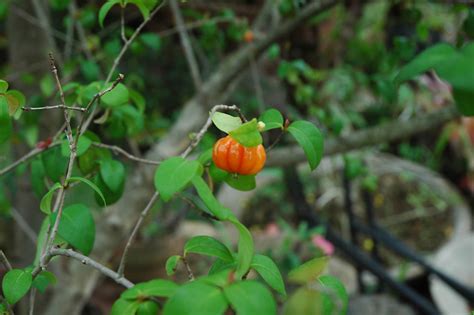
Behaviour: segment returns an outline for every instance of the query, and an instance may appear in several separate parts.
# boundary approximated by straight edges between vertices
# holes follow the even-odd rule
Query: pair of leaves
[[[232,136],[232,138],[241,144],[246,147],[253,147],[258,145],[262,143],[262,138],[260,133],[258,129],[258,124],[257,119],[253,119],[249,122],[242,124],[242,123],[239,117],[235,117],[224,113],[219,112],[215,112],[211,117],[214,124],[218,129]]]
[[[461,113],[467,116],[474,116],[474,85],[471,83],[474,82],[474,43],[469,43],[459,50],[446,43],[441,43],[433,46],[422,52],[409,63],[402,68],[395,79],[397,84],[410,79],[422,73],[431,69],[435,70],[440,77],[451,85],[454,99],[458,108]]]
[[[145,20],[149,18],[151,9],[156,5],[157,1],[132,0],[109,0],[102,6],[99,12],[99,17],[98,15],[100,26],[103,27],[103,23],[105,18],[111,9],[114,5],[118,4],[124,9],[127,4],[134,4],[140,11],[142,15]]]
[[[2,103],[7,105],[7,111],[9,116],[13,116],[17,119],[21,113],[20,108],[25,105],[26,101],[25,97],[20,91],[16,90],[8,90],[9,84],[5,80],[0,80],[0,104]]]
[[[256,281],[239,281],[227,286],[222,289],[216,286],[204,281],[197,280],[180,287],[175,294],[166,303],[163,310],[163,315],[219,315],[224,313],[230,305],[236,311],[238,315],[272,315],[276,314],[276,304],[271,294],[266,287]],[[193,304],[188,302],[193,300]]]

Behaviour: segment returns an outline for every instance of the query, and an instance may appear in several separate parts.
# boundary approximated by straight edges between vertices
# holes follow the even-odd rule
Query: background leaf
[[[322,275],[318,280],[321,285],[326,289],[323,295],[323,306],[325,314],[331,314],[346,315],[347,311],[348,302],[349,298],[345,288],[341,281],[335,277],[330,275]]]
[[[291,271],[288,275],[288,281],[301,284],[306,284],[316,280],[320,274],[324,271],[328,262],[329,258],[325,256],[326,257],[319,257],[308,261]]]
[[[300,288],[292,295],[290,297],[285,304],[284,315],[293,315],[297,314],[306,315],[327,315],[323,311],[322,297],[320,292],[312,289],[303,287],[304,288]]]

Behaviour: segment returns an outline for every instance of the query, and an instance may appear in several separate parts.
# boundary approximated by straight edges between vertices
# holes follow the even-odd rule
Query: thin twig
[[[186,258],[184,257],[181,258],[181,259],[186,268],[188,275],[188,277],[190,281],[194,281],[195,279],[193,272]]]
[[[117,273],[121,276],[123,276],[129,249],[130,248],[135,237],[144,219],[152,208],[155,202],[158,198],[160,193],[156,192],[155,192],[149,201],[147,205],[141,213],[139,218],[136,224],[135,225],[133,230],[129,237],[123,253],[122,256],[118,269]]]
[[[11,164],[0,170],[0,177],[6,174],[14,169],[18,166],[28,161],[39,154],[48,149],[59,145],[61,141],[55,141],[50,144],[47,148],[35,148],[22,157]]]
[[[3,251],[4,250],[0,250],[0,261],[5,267],[8,271],[12,270],[13,269],[12,266],[8,260],[6,256]]]
[[[32,288],[30,293],[29,304],[29,315],[33,315],[34,313],[35,300],[36,294],[36,288]]]
[[[228,105],[215,105],[211,110],[209,116],[209,117],[204,125],[200,131],[196,135],[193,140],[186,149],[181,156],[185,157],[197,146],[212,123],[212,118],[213,114],[217,111],[235,111],[238,113],[242,120],[246,120],[241,113],[239,108],[235,105],[230,106]]]
[[[155,165],[159,165],[161,161],[156,161],[140,158],[131,154],[118,146],[105,144],[103,143],[93,142],[92,145],[101,148],[108,149],[112,151],[117,154],[121,154],[127,158],[141,163]]]
[[[124,74],[119,74],[116,79],[112,84],[111,86],[96,94],[94,96],[89,102],[86,107],[86,111],[89,111],[90,109],[97,100],[101,97],[107,93],[108,93],[114,89],[124,78]],[[77,133],[82,134],[88,127],[90,123],[89,118],[94,118],[93,117],[95,113],[91,113],[89,117],[86,119],[87,115],[85,115],[82,117],[80,122],[77,128]]]
[[[177,0],[170,0],[170,5],[176,24],[179,34],[182,48],[183,48],[188,65],[190,69],[195,89],[198,90],[202,83],[201,76],[199,71],[199,67],[195,58],[191,43],[189,37],[189,35],[186,30],[184,20],[181,13]]]
[[[20,213],[15,208],[11,208],[11,214],[13,218],[16,222],[20,228],[31,241],[34,244],[36,244],[37,236],[36,232],[33,229],[30,225]]]
[[[112,76],[121,60],[131,44],[139,34],[141,31],[156,14],[163,7],[167,0],[163,0],[150,14],[148,18],[143,21],[137,28],[130,38],[127,41],[122,48],[120,52],[115,59],[112,66],[108,74],[104,85],[106,85],[111,81]],[[97,111],[96,107],[92,112],[87,118],[83,117],[80,124],[80,130],[79,128],[81,134],[86,130],[93,120],[95,115]]]
[[[121,37],[124,43],[124,45],[127,41],[127,39],[125,33],[125,24],[124,11],[124,7],[121,7],[121,16],[120,20],[121,28]]]
[[[141,31],[163,6],[166,2],[167,1],[162,1],[162,3],[157,6],[150,14],[148,18],[146,19],[140,24],[132,35],[126,42],[122,48],[120,52],[114,61],[113,65],[108,75],[106,80],[106,84],[111,80],[112,76],[125,53],[128,49],[131,44],[139,34]]]
[[[77,252],[71,249],[52,248],[50,251],[50,256],[64,256],[72,258],[80,262],[85,265],[89,266],[97,270],[117,283],[127,288],[130,288],[134,286],[132,282],[110,269],[92,259]]]
[[[54,109],[73,110],[82,112],[86,112],[88,110],[87,109],[82,107],[78,107],[66,106],[62,104],[57,105],[48,106],[40,107],[22,107],[22,110],[27,111],[31,111],[50,110]]]

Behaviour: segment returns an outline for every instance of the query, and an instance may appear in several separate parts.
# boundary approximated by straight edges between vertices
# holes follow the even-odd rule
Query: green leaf
[[[209,270],[208,274],[211,275],[221,272],[228,269],[236,269],[237,263],[236,261],[228,262],[224,261],[220,259],[216,259],[216,261],[214,262]]]
[[[42,250],[47,240],[47,237],[50,224],[49,223],[50,221],[49,216],[44,218],[39,231],[36,243],[36,252],[33,265],[37,266],[38,265],[42,254]]]
[[[253,190],[256,186],[256,184],[255,175],[238,175],[234,176],[234,174],[228,174],[230,175],[225,178],[225,182],[230,186],[236,189],[237,190],[244,191],[248,191]]]
[[[76,182],[78,181],[82,182],[86,184],[94,190],[101,198],[105,205],[106,203],[106,201],[103,194],[97,185],[93,183],[93,182],[85,178],[81,177],[70,177],[68,183],[72,182]]]
[[[277,266],[272,259],[266,256],[262,255],[255,255],[252,260],[251,267],[252,269],[256,270],[269,286],[282,295],[286,295],[285,285],[284,284],[283,279],[279,270]]]
[[[257,281],[238,281],[231,285],[224,288],[224,293],[231,305],[238,315],[276,315],[277,311],[276,304],[272,295],[266,287]]]
[[[116,203],[122,196],[123,194],[125,185],[123,185],[119,191],[115,192],[111,191],[103,181],[99,173],[93,178],[94,182],[103,194],[105,201],[104,203],[104,200],[100,195],[96,193],[95,195],[95,199],[98,205],[102,207]]]
[[[323,153],[323,146],[324,148],[323,138],[319,130],[316,126],[311,123],[307,121],[294,121],[287,129],[303,149],[306,156],[308,160],[311,170],[314,170],[319,164],[321,160]]]
[[[199,281],[195,281],[184,285],[178,289],[174,295],[170,297],[164,306],[163,315],[220,315],[224,313],[228,305],[223,293],[218,287]]]
[[[50,189],[43,197],[41,200],[40,205],[40,207],[41,211],[47,215],[51,214],[52,211],[51,206],[53,196],[55,191],[61,188],[62,187],[61,183],[55,183]]]
[[[139,283],[123,292],[121,295],[121,299],[133,300],[136,299],[142,299],[155,296],[158,297],[169,297],[173,295],[178,288],[178,285],[171,281],[167,280],[160,279],[156,279],[147,282]]]
[[[123,184],[124,185],[126,173],[125,172],[125,168],[122,163],[118,161],[110,159],[100,161],[100,174],[103,181],[111,191],[116,192],[122,189]]]
[[[458,109],[461,113],[462,114],[466,116],[474,116],[474,92],[468,92],[460,90],[454,89],[453,90],[453,96],[456,103],[456,105]]]
[[[146,101],[144,97],[137,91],[132,89],[129,89],[129,95],[130,99],[136,106],[141,114],[145,111],[146,105]]]
[[[203,170],[202,165],[196,161],[189,161],[179,157],[172,157],[161,163],[155,173],[154,183],[157,190],[160,193],[161,197],[165,202],[170,200],[174,194],[183,190],[190,182],[193,178],[201,174]]]
[[[57,280],[54,274],[48,271],[43,271],[37,275],[33,281],[32,285],[42,293],[44,293],[45,292],[47,287],[51,284],[52,285],[56,284]]]
[[[197,161],[199,161],[202,165],[206,164],[212,160],[213,149],[211,148],[209,148],[209,149],[203,152],[198,156]]]
[[[86,153],[88,149],[89,149],[92,143],[92,140],[87,137],[83,136],[80,136],[77,145],[76,150],[76,154],[78,157],[81,156]],[[64,139],[61,143],[61,154],[66,157],[70,157],[70,150],[69,143],[67,139]]]
[[[0,315],[9,315],[10,312],[8,311],[6,306],[4,305],[6,304],[0,303]],[[0,5],[1,7],[1,3]]]
[[[79,250],[85,255],[89,255],[93,247],[95,239],[95,223],[92,214],[86,206],[82,204],[73,204],[63,209],[63,212],[60,221],[58,231],[58,235],[70,244],[70,245]],[[50,224],[53,225],[57,217],[57,213],[52,213],[50,217]]]
[[[44,194],[46,194],[47,190],[45,183],[45,179],[44,181],[46,175],[42,161],[39,159],[34,159],[31,163],[31,184],[34,192],[36,196],[40,197],[41,199]]]
[[[251,263],[253,259],[254,253],[254,245],[252,236],[249,230],[241,223],[234,217],[228,219],[237,229],[239,233],[239,237],[237,259],[238,264],[237,266],[236,276],[239,280],[247,273],[250,268]]]
[[[324,315],[322,301],[321,293],[315,290],[308,288],[304,287],[298,289],[288,300],[285,304],[284,315],[293,315],[297,314],[302,315]]]
[[[395,83],[399,84],[404,81],[408,80],[430,69],[435,69],[436,66],[442,63],[451,58],[456,54],[456,50],[450,45],[445,43],[439,43],[425,50],[417,56],[409,63],[400,69],[398,74],[395,79]]]
[[[8,89],[9,85],[7,81],[3,80],[0,79],[0,93],[5,93]]]
[[[227,246],[226,246],[215,238],[208,236],[195,236],[186,242],[184,249],[184,257],[189,253],[203,254],[209,256],[217,257],[225,261],[233,261],[233,257]]]
[[[154,33],[143,33],[140,37],[141,41],[152,50],[157,51],[160,49],[161,45],[161,39],[159,35]]]
[[[300,284],[306,284],[316,280],[319,276],[324,270],[329,260],[327,256],[323,257],[319,257],[308,261],[291,271],[288,275],[288,281]]]
[[[49,149],[41,154],[41,158],[43,163],[46,174],[53,182],[61,182],[61,177],[65,174],[68,162],[68,159],[61,154],[61,150],[58,146],[53,148]]]
[[[45,74],[40,81],[40,89],[44,96],[48,97],[52,96],[55,91],[56,87],[55,83],[51,74]]]
[[[284,122],[283,117],[279,111],[275,109],[270,109],[266,111],[260,116],[259,120],[265,123],[265,126],[264,131],[275,129],[279,128],[279,129],[283,128],[283,124]]]
[[[116,300],[113,305],[111,310],[110,315],[135,315],[140,306],[141,302],[139,301],[134,300],[132,301],[123,299],[119,298],[121,299]]]
[[[176,271],[177,267],[178,264],[181,259],[181,256],[179,255],[173,255],[167,259],[165,267],[167,275],[169,276],[173,275]]]
[[[29,290],[32,284],[33,279],[31,273],[23,270],[17,269],[13,269],[8,271],[3,278],[2,284],[2,288],[5,298],[9,304],[14,304],[20,300]]]
[[[238,128],[242,125],[241,119],[239,117],[235,117],[224,113],[219,112],[215,112],[212,116],[212,120],[215,126],[220,130],[226,133],[229,133],[234,130]]]
[[[120,0],[113,0],[105,3],[104,3],[100,9],[98,16],[100,26],[103,27],[103,22],[106,16],[112,7],[120,2]]]
[[[324,314],[332,314],[345,315],[347,312],[348,300],[349,298],[345,288],[341,281],[335,277],[330,275],[322,275],[318,280],[321,285],[325,288],[323,296],[323,302]]]
[[[246,147],[252,147],[257,146],[262,143],[262,138],[260,133],[258,130],[258,122],[254,117],[251,121],[241,125],[240,127],[229,132],[233,139],[241,144]]]
[[[153,301],[146,301],[142,303],[141,303],[137,311],[136,315],[154,315],[158,314],[159,308],[159,306]]]
[[[11,136],[13,131],[13,127],[12,122],[9,116],[8,106],[6,98],[4,96],[0,96],[0,145],[4,143],[8,140],[9,140]]]
[[[129,92],[127,88],[124,84],[120,83],[115,86],[115,88],[101,97],[101,101],[105,106],[110,107],[115,107],[126,104],[129,100]],[[112,83],[107,86],[107,88],[111,86],[113,84]]]
[[[234,215],[231,211],[220,204],[219,202],[214,196],[205,181],[199,176],[197,176],[192,179],[192,182],[199,196],[206,206],[210,212],[220,220],[225,220]]]
[[[26,102],[26,98],[25,97],[20,91],[15,90],[11,90],[6,93],[6,98],[8,103],[9,111],[9,115],[12,116],[22,107],[24,106]]]
[[[144,19],[145,20],[149,18],[150,14],[150,9],[144,4],[142,0],[128,0],[128,3],[131,3],[137,6],[141,13]]]

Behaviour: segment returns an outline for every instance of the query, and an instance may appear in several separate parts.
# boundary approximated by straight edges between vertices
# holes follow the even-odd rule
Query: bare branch
[[[194,55],[191,43],[187,32],[185,27],[185,23],[180,10],[177,0],[170,0],[170,5],[176,24],[179,33],[181,44],[183,48],[189,68],[190,68],[193,81],[196,90],[198,90],[202,83],[201,77],[198,65]]]
[[[182,158],[188,156],[191,151],[197,146],[202,139],[205,134],[212,123],[212,118],[213,114],[217,111],[234,111],[238,112],[241,119],[245,120],[245,119],[242,115],[240,109],[235,105],[230,106],[226,105],[215,105],[211,110],[208,118],[206,122],[199,132],[196,135],[193,140],[182,154]]]
[[[36,294],[36,288],[33,287],[30,292],[29,305],[29,315],[33,315],[34,313],[35,300]]]
[[[132,282],[110,269],[92,259],[77,252],[71,249],[66,249],[54,248],[50,250],[50,256],[63,256],[72,258],[80,262],[85,265],[89,266],[97,270],[117,283],[127,288],[130,288],[134,286]]]
[[[324,155],[327,156],[345,152],[367,146],[390,142],[395,140],[402,139],[421,132],[435,128],[449,121],[461,116],[454,105],[435,112],[420,116],[404,121],[397,120],[359,131],[356,131],[340,137],[330,138],[325,141],[325,146]],[[267,161],[267,165],[272,166],[281,166],[295,164],[306,160],[304,153],[300,147],[295,145],[282,148],[278,148],[273,150]]]
[[[149,201],[147,205],[141,213],[139,218],[136,224],[135,225],[133,230],[129,237],[123,253],[122,256],[118,269],[117,273],[121,276],[123,276],[128,253],[130,247],[144,219],[152,208],[155,202],[158,198],[160,193],[156,192],[155,192]]]
[[[56,105],[40,107],[22,107],[22,110],[27,111],[31,111],[50,110],[54,109],[73,110],[82,112],[86,112],[87,110],[86,108],[78,107],[66,106],[62,104],[58,105]]]
[[[127,158],[131,160],[146,164],[154,165],[158,165],[162,162],[156,161],[140,158],[131,154],[118,146],[105,144],[96,142],[93,142],[92,145],[93,145],[100,148],[108,149],[112,151],[117,154],[121,154]]]
[[[0,250],[0,261],[5,267],[8,271],[12,270],[13,269],[12,266],[8,260],[6,256],[2,250]]]
[[[186,268],[188,274],[188,278],[190,281],[194,281],[195,279],[193,272],[189,264],[189,263],[185,257],[181,257],[181,259]]]

